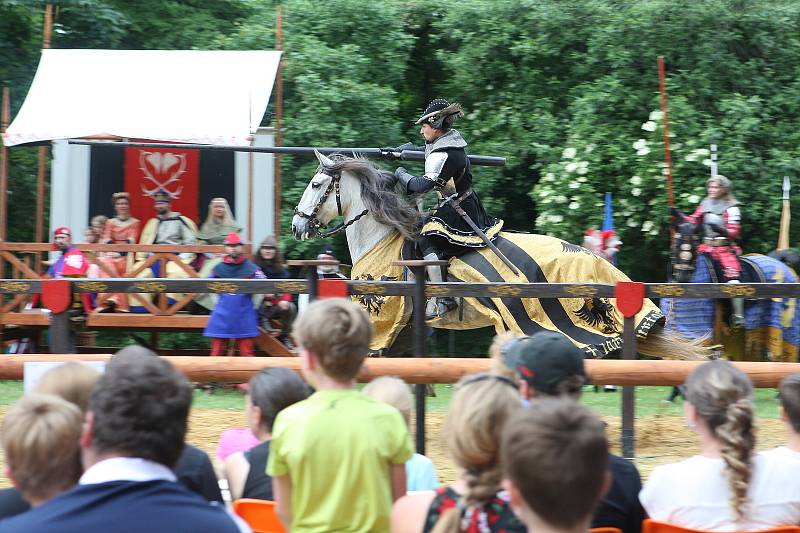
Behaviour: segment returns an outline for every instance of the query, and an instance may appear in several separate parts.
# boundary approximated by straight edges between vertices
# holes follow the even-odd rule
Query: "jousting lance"
[[[167,148],[246,152],[313,156],[316,151],[326,155],[336,153],[357,156],[363,156],[391,160],[414,161],[425,161],[425,152],[413,150],[400,150],[389,148],[318,147],[263,147],[205,144],[175,143],[150,143],[146,142],[69,139],[68,144],[107,147],[118,146],[148,148]],[[471,165],[490,166],[504,166],[507,160],[503,157],[478,155],[468,155]]]

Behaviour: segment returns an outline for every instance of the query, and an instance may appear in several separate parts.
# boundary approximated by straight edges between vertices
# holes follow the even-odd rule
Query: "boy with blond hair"
[[[410,427],[412,404],[412,397],[410,388],[402,379],[390,376],[383,376],[375,379],[365,386],[362,392],[368,397],[395,407],[402,415],[407,427]],[[418,453],[414,453],[411,459],[406,462],[405,468],[406,474],[407,492],[435,490],[440,484],[432,461],[427,457]]]
[[[266,472],[273,477],[273,490],[278,514],[287,529],[293,532],[388,532],[392,502],[405,494],[405,463],[413,454],[406,426],[400,413],[390,406],[367,397],[356,390],[356,377],[368,352],[372,329],[368,316],[362,309],[346,299],[327,299],[312,303],[293,325],[293,334],[300,353],[303,377],[317,390],[312,396],[281,411],[273,425],[273,438]]]
[[[31,394],[23,397],[7,413],[0,428],[6,461],[6,475],[20,491],[25,500],[35,507],[64,492],[76,484],[82,473],[79,443],[82,426],[82,413],[77,406],[59,397],[47,394]]]

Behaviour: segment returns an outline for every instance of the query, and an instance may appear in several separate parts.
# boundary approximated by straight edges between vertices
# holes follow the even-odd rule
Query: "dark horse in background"
[[[662,298],[661,311],[667,316],[666,327],[690,339],[708,339],[724,347],[724,354],[731,359],[738,360],[796,362],[800,343],[800,316],[797,312],[795,298],[773,298],[757,299],[747,298],[755,292],[747,283],[796,283],[798,278],[792,268],[775,258],[759,254],[748,254],[739,257],[742,268],[741,284],[727,284],[729,295],[744,298],[744,322],[742,326],[731,327],[729,323],[730,303],[710,299]],[[676,227],[671,256],[671,268],[673,281],[680,283],[725,283],[708,254],[698,253],[697,248],[702,238],[702,225],[684,221]]]

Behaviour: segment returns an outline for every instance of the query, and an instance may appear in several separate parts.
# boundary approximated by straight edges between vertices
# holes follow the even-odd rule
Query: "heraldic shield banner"
[[[124,168],[124,189],[131,194],[131,212],[134,217],[144,221],[154,216],[152,195],[159,190],[166,191],[172,199],[172,209],[194,220],[198,220],[198,199],[199,151],[191,150],[127,147],[125,151]]]

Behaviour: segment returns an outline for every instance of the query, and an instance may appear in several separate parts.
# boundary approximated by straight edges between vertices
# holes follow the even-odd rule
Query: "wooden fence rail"
[[[368,358],[358,379],[364,383],[380,376],[397,376],[409,383],[420,384],[454,383],[466,374],[488,371],[492,362],[486,358]],[[590,383],[598,385],[670,386],[683,383],[690,372],[702,362],[657,360],[586,360],[586,370]],[[193,382],[245,382],[262,369],[272,367],[283,367],[300,371],[300,357],[249,357],[164,356]],[[22,380],[25,362],[107,361],[111,354],[55,354],[49,355],[32,354],[28,355],[0,355],[0,380]],[[775,388],[785,376],[800,371],[800,363],[744,362],[734,362],[736,366],[749,376],[755,386],[761,388]]]

